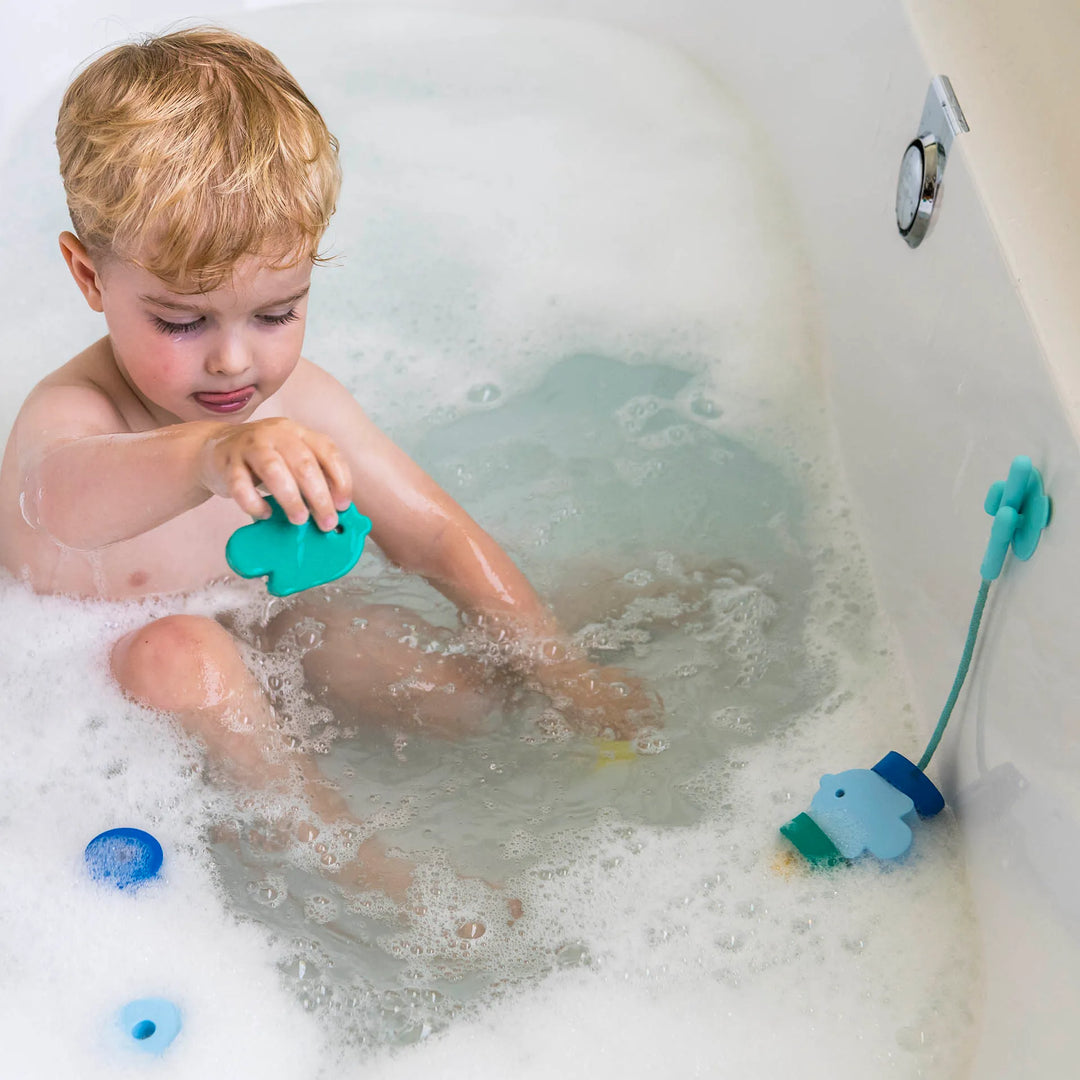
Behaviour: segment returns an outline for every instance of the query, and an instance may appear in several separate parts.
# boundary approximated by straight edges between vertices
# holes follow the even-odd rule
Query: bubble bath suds
[[[318,647],[325,624],[310,617],[278,652],[255,659],[284,723],[367,824],[419,865],[407,920],[379,895],[344,887],[338,871],[360,838],[313,818],[297,796],[253,799],[213,782],[198,751],[167,722],[124,701],[105,673],[109,643],[150,617],[172,611],[225,613],[250,636],[260,633],[267,597],[247,585],[136,605],[79,605],[3,583],[4,752],[0,759],[0,840],[7,864],[0,904],[0,1043],[10,1077],[223,1076],[274,1078],[461,1076],[963,1077],[977,1014],[979,974],[958,839],[948,814],[921,825],[905,861],[810,875],[785,864],[776,827],[807,806],[821,772],[869,765],[891,747],[910,753],[921,745],[834,472],[816,367],[812,296],[794,217],[752,114],[685,57],[616,30],[547,20],[335,15],[332,52],[316,9],[262,13],[239,27],[279,51],[341,138],[346,184],[330,242],[344,264],[317,273],[306,353],[343,379],[366,407],[511,551],[592,657],[630,668],[664,696],[666,721],[626,749],[569,733],[540,695],[518,694],[486,732],[448,743],[371,726],[315,703],[299,678],[299,654]],[[44,111],[31,121],[28,156],[4,179],[17,208],[4,225],[6,293],[27,298],[11,354],[40,358],[39,378],[100,330],[54,316],[77,302],[49,262],[64,215]],[[354,580],[334,594],[401,607],[401,633],[419,652],[475,649],[477,640],[433,591],[366,554]],[[134,896],[104,893],[84,879],[80,852],[93,833],[125,823],[153,830],[168,850],[167,881]],[[127,1000],[167,996],[184,1009],[185,1029],[163,1060],[150,1063],[121,1044],[110,1019]],[[520,898],[525,914],[511,921],[505,899]],[[30,301],[56,285],[67,299]],[[410,610],[436,627],[418,634]]]

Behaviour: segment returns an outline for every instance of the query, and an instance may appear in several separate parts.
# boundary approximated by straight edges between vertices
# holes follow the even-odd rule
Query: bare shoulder
[[[360,405],[345,386],[327,371],[309,360],[302,358],[285,386],[279,392],[280,406],[285,415],[303,425],[330,435],[336,435],[343,425],[362,428],[370,424]]]
[[[23,443],[31,442],[41,449],[54,442],[90,435],[132,431],[139,402],[111,362],[111,352],[104,338],[40,381],[28,395],[21,408],[14,427]]]
[[[284,415],[309,428],[330,437],[343,454],[350,467],[354,487],[367,503],[378,504],[384,519],[389,505],[403,493],[422,489],[430,493],[433,483],[399,446],[376,426],[345,386],[323,369],[309,361],[301,360],[287,384],[288,394],[281,394],[280,407]]]

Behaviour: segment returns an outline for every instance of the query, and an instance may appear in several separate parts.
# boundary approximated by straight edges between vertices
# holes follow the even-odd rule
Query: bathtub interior
[[[297,38],[297,19],[316,36],[318,9],[228,16],[282,54],[338,131],[357,130],[345,171],[364,178],[342,207],[333,242],[350,254],[339,274],[327,270],[307,346],[371,401],[372,413],[464,497],[542,578],[549,561],[530,547],[526,505],[467,481],[493,465],[483,446],[506,425],[541,424],[537,399],[558,358],[599,355],[630,381],[654,362],[690,377],[659,409],[799,484],[797,546],[812,572],[810,639],[832,658],[837,680],[783,735],[727,742],[697,781],[695,820],[673,829],[598,814],[570,848],[534,856],[527,944],[549,959],[514,989],[427,1039],[423,981],[401,986],[378,1006],[397,1017],[380,1041],[423,1041],[399,1055],[327,1040],[318,1002],[319,951],[289,948],[289,929],[221,897],[229,862],[207,861],[205,836],[225,797],[204,786],[190,749],[116,697],[102,674],[105,642],[168,604],[84,611],[8,588],[5,656],[26,654],[24,689],[12,692],[11,849],[23,883],[5,912],[18,940],[41,941],[44,926],[71,929],[11,958],[20,976],[3,1033],[26,1072],[139,1070],[102,1041],[101,1019],[135,976],[143,993],[176,986],[192,1021],[161,1074],[181,1076],[257,1061],[266,1076],[340,1071],[487,1073],[667,1069],[841,1076],[888,1068],[898,1075],[963,1075],[972,1051],[993,1076],[994,1024],[973,1051],[978,1016],[1007,1013],[999,979],[979,980],[958,837],[949,822],[919,838],[916,861],[890,874],[862,866],[844,883],[787,880],[771,870],[772,829],[809,799],[821,771],[869,763],[888,748],[912,748],[947,687],[985,541],[980,499],[1014,452],[1029,451],[1046,469],[1060,511],[1043,553],[1002,585],[967,713],[940,761],[947,795],[973,793],[963,818],[984,935],[1029,935],[1012,986],[1047,977],[1068,988],[1070,870],[1052,856],[1071,786],[1045,772],[1056,729],[1021,742],[1011,723],[1035,699],[1048,715],[1062,716],[1069,686],[1045,642],[1030,640],[1036,614],[1068,627],[1065,599],[1053,591],[1053,557],[1063,544],[1072,443],[959,156],[950,164],[947,205],[926,252],[907,259],[888,219],[895,161],[920,107],[927,77],[899,9],[838,4],[833,25],[797,12],[735,10],[703,28],[697,5],[595,7],[608,26],[345,15],[341,40],[376,42],[383,80],[399,80],[397,102],[342,90],[353,58]],[[19,213],[3,227],[5,294],[17,296],[20,319],[8,334],[17,355],[68,356],[99,332],[49,251],[63,214],[47,137],[57,89],[18,128],[3,190]],[[167,887],[132,905],[81,883],[77,857],[88,817],[146,813],[174,854]],[[491,91],[510,72],[548,94],[525,126]],[[824,369],[841,446],[874,449],[844,456],[845,484],[838,484],[818,365]],[[854,515],[899,639],[874,616]],[[51,362],[12,365],[7,411]],[[1032,1022],[1050,1064],[1064,1051],[1049,1008]],[[438,132],[424,113],[424,91],[439,79],[443,111]],[[1026,862],[1006,883],[992,868],[1004,845]],[[571,550],[589,540],[570,515],[554,532]],[[751,552],[765,534],[731,528],[722,541]],[[70,1017],[61,1036],[41,1044],[43,1017]],[[231,600],[219,593],[186,600],[187,610],[210,610]],[[639,33],[681,46],[706,65],[703,70]],[[929,545],[915,518],[949,524]],[[302,939],[331,934],[315,908]],[[1047,914],[1035,927],[1015,917],[1017,903]],[[987,948],[982,962],[1001,976],[1004,950]],[[451,40],[459,68],[436,71]],[[338,1013],[369,1010],[372,1001],[343,1001]],[[394,157],[421,140],[423,157]],[[617,787],[615,766],[595,781]],[[899,677],[901,650],[914,679]],[[618,791],[591,796],[618,806]]]

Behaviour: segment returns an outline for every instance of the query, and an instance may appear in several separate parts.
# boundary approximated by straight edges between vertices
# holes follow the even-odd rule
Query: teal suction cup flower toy
[[[233,571],[244,578],[267,577],[267,590],[274,596],[282,597],[335,580],[348,573],[358,562],[373,523],[352,505],[338,516],[338,526],[324,533],[310,518],[301,525],[293,524],[274,498],[266,497],[272,511],[271,516],[242,527],[232,534],[226,545],[226,560]]]
[[[1034,553],[1051,516],[1051,500],[1045,493],[1041,475],[1026,455],[1014,458],[1007,480],[992,484],[983,506],[993,518],[990,539],[980,569],[981,583],[958,670],[935,730],[918,764],[893,750],[869,770],[857,769],[823,776],[808,812],[800,814],[779,829],[809,863],[818,866],[833,866],[869,853],[880,859],[898,858],[910,848],[914,820],[934,816],[945,806],[944,797],[924,772],[942,737],[969,669],[990,585],[999,576],[1010,548],[1017,559],[1028,560]]]

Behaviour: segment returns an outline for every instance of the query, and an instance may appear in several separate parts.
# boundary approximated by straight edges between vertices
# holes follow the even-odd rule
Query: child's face
[[[242,260],[229,283],[205,294],[177,293],[148,271],[129,263],[109,260],[99,269],[100,301],[108,326],[113,352],[119,368],[159,423],[211,419],[244,421],[285,382],[299,361],[304,333],[311,265],[308,261],[287,269],[273,268],[254,258]]]

